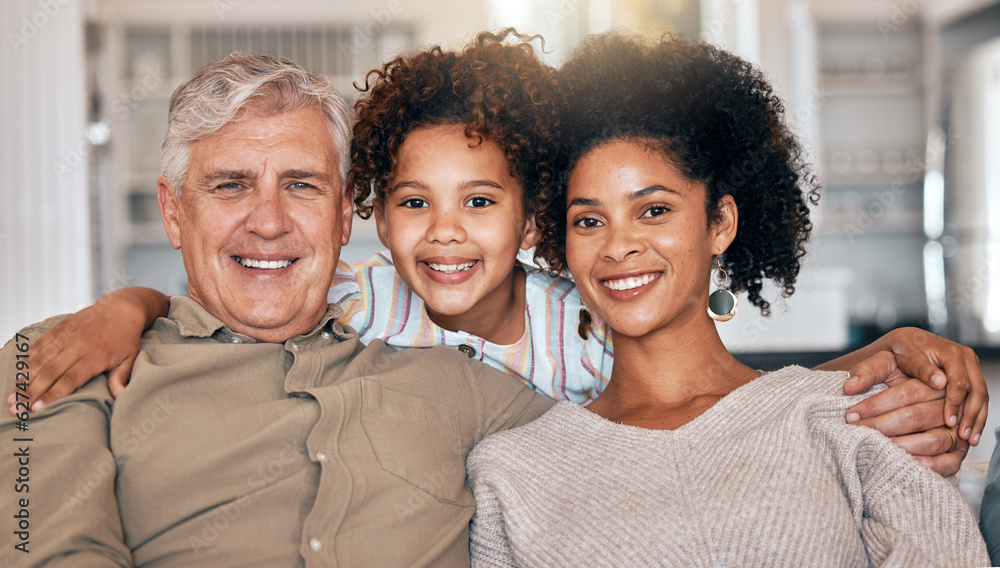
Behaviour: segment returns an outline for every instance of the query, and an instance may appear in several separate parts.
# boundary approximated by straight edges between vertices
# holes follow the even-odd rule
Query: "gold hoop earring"
[[[716,256],[712,280],[719,289],[710,294],[708,305],[708,313],[711,318],[716,321],[725,322],[731,320],[736,314],[738,303],[736,296],[727,289],[729,282],[728,274],[721,267],[721,263]]]
[[[589,337],[589,329],[592,322],[592,316],[586,308],[581,308],[579,314],[578,334],[585,342]]]

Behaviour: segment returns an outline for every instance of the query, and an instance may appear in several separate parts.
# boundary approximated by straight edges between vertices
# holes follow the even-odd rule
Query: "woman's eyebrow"
[[[600,201],[596,199],[588,198],[576,198],[567,203],[567,208],[576,206],[591,207],[595,207],[599,205]]]
[[[628,197],[631,202],[659,192],[665,192],[679,196],[683,196],[680,191],[660,185],[655,185],[641,189],[634,192]]]

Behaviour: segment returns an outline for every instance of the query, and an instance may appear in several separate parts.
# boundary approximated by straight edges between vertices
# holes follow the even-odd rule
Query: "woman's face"
[[[710,226],[705,206],[706,188],[704,184],[687,179],[659,152],[633,141],[611,141],[598,146],[583,155],[571,172],[568,180],[566,253],[568,266],[588,307],[610,324],[617,335],[639,337],[661,328],[690,321],[694,318],[708,318],[706,311],[712,256],[723,252],[735,236],[735,206],[730,197],[724,198],[723,222]]]

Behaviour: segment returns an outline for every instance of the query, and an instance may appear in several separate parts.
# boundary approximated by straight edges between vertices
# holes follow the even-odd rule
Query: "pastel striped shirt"
[[[388,251],[377,254],[367,261],[349,265],[341,261],[328,294],[328,302],[341,305],[346,314],[339,321],[357,330],[364,344],[378,338],[396,349],[445,345],[458,347],[474,358],[517,377],[533,388],[555,399],[581,403],[596,397],[608,383],[612,368],[613,352],[609,327],[595,316],[589,330],[589,339],[583,341],[578,332],[579,314],[582,303],[572,281],[526,268],[525,334],[518,342],[508,345],[499,345],[462,331],[453,332],[439,327],[427,316],[424,303],[397,275]]]

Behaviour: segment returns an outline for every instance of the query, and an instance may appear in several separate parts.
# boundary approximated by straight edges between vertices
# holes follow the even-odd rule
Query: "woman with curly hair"
[[[473,566],[564,566],[985,565],[989,561],[972,515],[958,490],[873,430],[844,424],[844,411],[858,400],[840,393],[845,374],[790,367],[765,375],[742,364],[724,348],[712,319],[729,319],[737,308],[729,293],[746,290],[753,305],[766,313],[770,305],[760,294],[763,279],[774,279],[786,296],[792,293],[811,227],[808,206],[816,190],[797,143],[781,120],[782,106],[759,71],[737,57],[706,44],[668,38],[649,45],[638,39],[611,34],[588,39],[558,74],[565,93],[558,164],[565,173],[539,213],[540,255],[555,269],[568,267],[589,310],[606,320],[615,337],[615,358],[610,384],[589,407],[561,403],[530,425],[492,436],[474,449],[467,464],[477,506],[472,525]],[[713,274],[721,291],[708,295]]]

